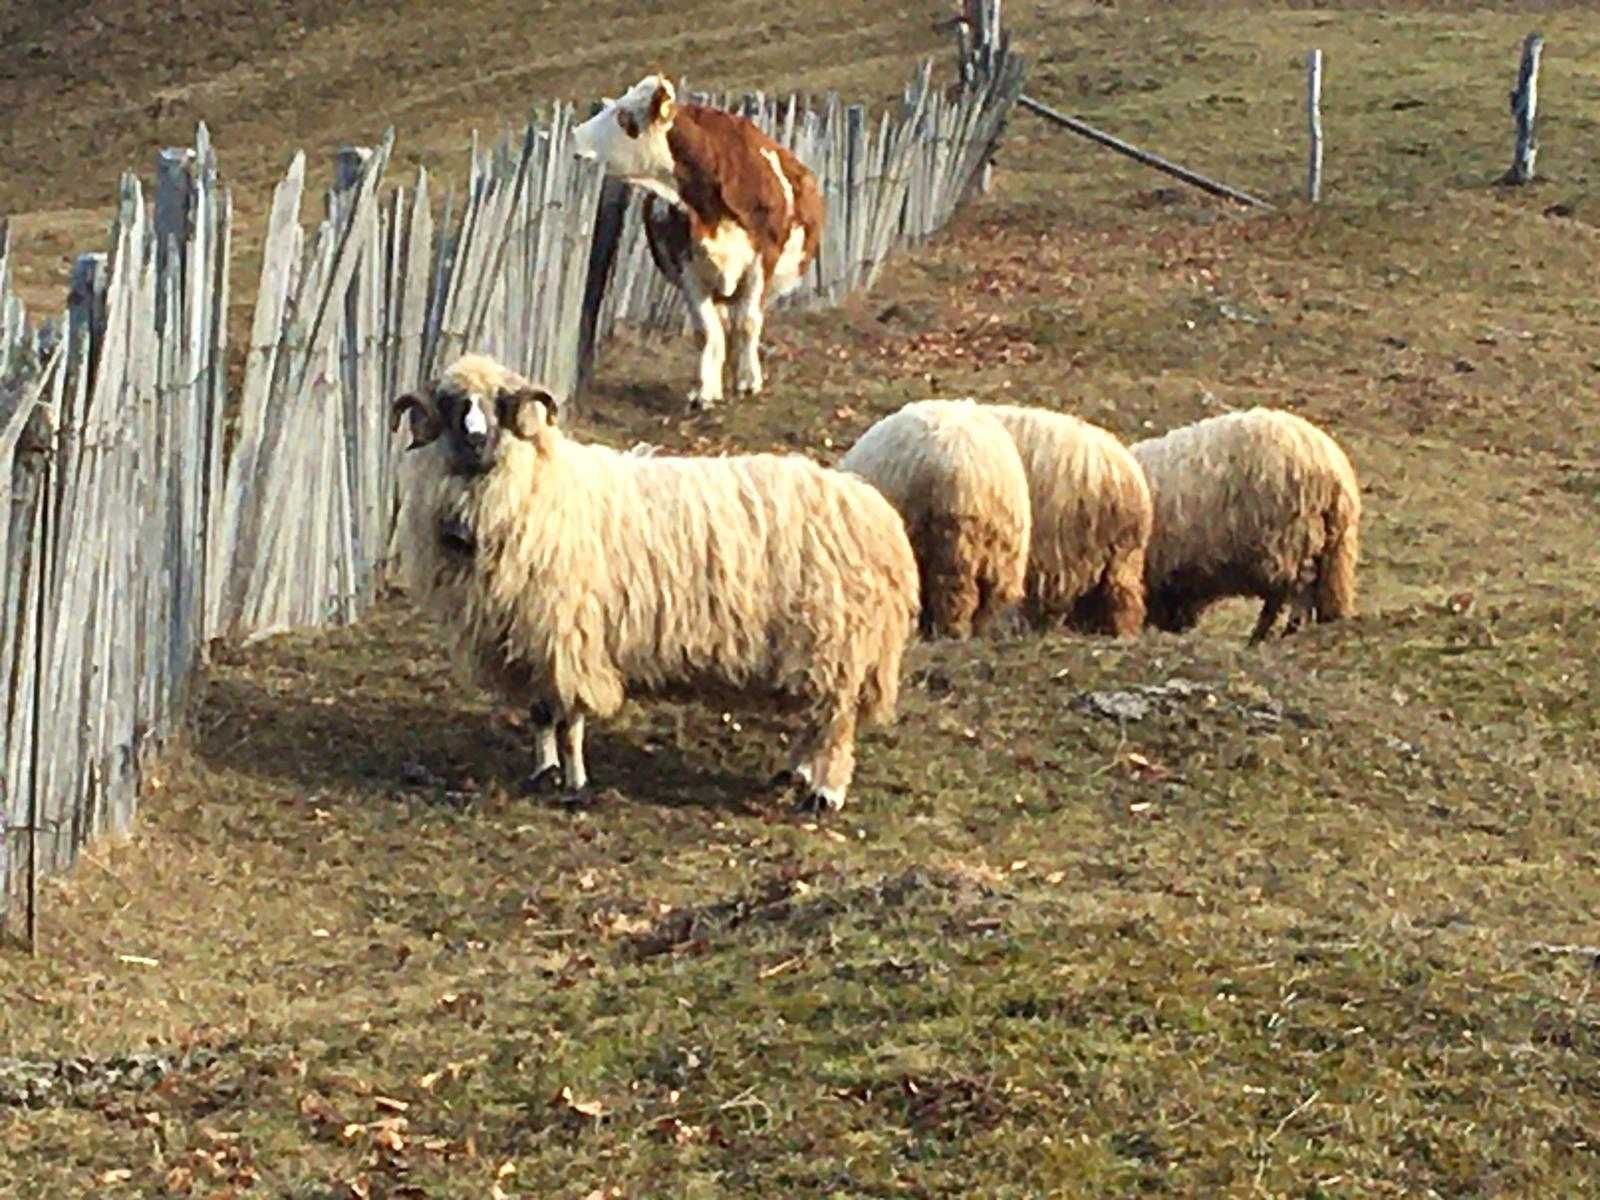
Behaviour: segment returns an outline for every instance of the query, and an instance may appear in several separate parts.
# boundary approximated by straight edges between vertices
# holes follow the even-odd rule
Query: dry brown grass
[[[90,1086],[35,1108],[0,1107],[0,1194],[384,1196],[1032,1196],[1579,1197],[1598,1188],[1600,1019],[1591,956],[1538,947],[1597,941],[1596,594],[1595,211],[1591,181],[1600,27],[1583,7],[1549,6],[1541,186],[1515,195],[1491,186],[1509,151],[1503,98],[1527,16],[1434,5],[1392,9],[1068,4],[1018,12],[1039,96],[1282,202],[1280,212],[1241,217],[1018,115],[990,199],[844,310],[773,322],[770,397],[688,421],[679,406],[694,347],[620,342],[607,353],[586,420],[596,437],[701,448],[795,446],[830,459],[874,419],[911,397],[968,392],[1058,404],[1130,436],[1234,405],[1278,402],[1328,425],[1349,448],[1367,492],[1361,618],[1248,651],[1249,606],[1234,606],[1183,639],[1003,638],[916,648],[900,725],[864,739],[856,793],[841,820],[814,829],[761,791],[780,731],[754,717],[646,707],[590,735],[599,806],[572,814],[506,794],[526,766],[526,736],[448,680],[429,631],[398,604],[348,633],[285,639],[218,662],[186,747],[167,763],[133,843],[102,850],[46,895],[45,958],[0,957],[0,1052],[31,1059],[201,1047],[156,1087]],[[396,98],[292,84],[251,145],[221,126],[223,161],[264,185],[294,141],[347,134],[384,104],[447,94],[469,47],[473,73],[576,47],[579,68],[471,85],[415,132],[454,152],[470,113],[484,127],[534,95],[595,91],[669,36],[692,76],[729,85],[834,83],[879,95],[923,46],[924,10],[871,9],[869,32],[840,49],[793,10],[699,4],[622,20],[625,46],[591,51],[578,16],[457,5],[391,53]],[[1299,206],[1299,53],[1314,43],[1328,52],[1329,203]],[[1099,716],[1084,692],[1164,685],[1138,722]],[[350,5],[349,54],[382,57],[377,9]],[[407,69],[409,45],[426,45],[447,68]]]

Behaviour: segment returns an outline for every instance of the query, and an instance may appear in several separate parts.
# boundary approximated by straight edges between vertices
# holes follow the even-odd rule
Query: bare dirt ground
[[[694,356],[688,341],[610,346],[583,420],[594,437],[696,448],[790,446],[831,461],[875,417],[918,395],[971,393],[1067,407],[1132,438],[1232,406],[1278,403],[1326,424],[1350,449],[1367,494],[1361,618],[1247,650],[1250,606],[1230,606],[1185,638],[1012,638],[916,648],[900,723],[864,739],[857,791],[842,818],[814,827],[763,791],[783,731],[760,716],[642,706],[590,736],[600,804],[573,814],[516,796],[527,731],[449,678],[431,630],[396,601],[358,629],[223,654],[186,740],[153,783],[140,832],[46,890],[45,957],[0,956],[0,1195],[388,1196],[1035,1196],[1552,1197],[1600,1191],[1597,936],[1597,504],[1599,27],[1589,6],[1544,4],[1543,183],[1516,194],[1493,185],[1510,157],[1505,100],[1528,15],[1460,6],[1016,5],[1035,95],[1280,202],[1275,212],[1244,215],[1017,115],[990,196],[844,309],[773,322],[770,396],[692,421],[681,414]],[[476,128],[515,121],[534,100],[609,92],[658,62],[719,87],[828,88],[883,99],[936,40],[923,6],[837,5],[233,5],[94,5],[94,18],[1,17],[2,209],[18,212],[36,299],[59,295],[64,260],[103,219],[115,173],[208,119],[247,224],[294,147],[320,155],[397,123],[402,154],[448,166]],[[1303,157],[1300,55],[1327,52],[1328,202],[1314,212],[1294,200]],[[1092,693],[1136,690],[1147,709],[1136,721],[1103,716]]]

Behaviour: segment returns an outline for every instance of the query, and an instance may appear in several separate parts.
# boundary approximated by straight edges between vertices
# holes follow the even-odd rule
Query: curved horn
[[[427,400],[415,394],[406,394],[394,400],[391,407],[390,422],[391,433],[397,431],[402,417],[409,413],[412,438],[409,450],[418,449],[434,441],[442,431],[442,424]]]
[[[529,384],[500,395],[496,401],[496,415],[501,426],[522,440],[531,440],[540,428],[557,424],[560,406],[553,394],[541,386]]]

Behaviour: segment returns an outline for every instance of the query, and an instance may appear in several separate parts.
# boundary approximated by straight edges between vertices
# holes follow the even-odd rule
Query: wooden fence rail
[[[426,171],[407,186],[385,186],[395,140],[339,150],[322,216],[305,224],[306,159],[296,154],[272,199],[241,386],[230,396],[227,383],[232,204],[204,125],[192,146],[160,153],[150,199],[136,176],[122,177],[108,252],[78,258],[62,325],[30,325],[10,286],[11,241],[0,223],[0,468],[7,504],[0,517],[0,921],[21,907],[32,945],[38,879],[67,868],[90,840],[133,821],[146,761],[177,728],[208,643],[357,621],[375,600],[392,547],[400,441],[388,433],[388,401],[467,348],[488,352],[571,398],[601,341],[622,324],[671,332],[687,325],[682,301],[650,263],[635,198],[571,152],[572,108],[556,105],[517,135],[482,149],[474,137],[465,191],[438,199]],[[979,181],[1022,86],[1023,68],[999,30],[997,0],[986,0],[979,34],[966,40],[959,84],[943,91],[924,64],[894,109],[876,116],[836,98],[719,97],[713,101],[747,113],[816,170],[828,203],[827,231],[815,268],[785,304],[819,307],[873,283],[889,255],[938,231]]]

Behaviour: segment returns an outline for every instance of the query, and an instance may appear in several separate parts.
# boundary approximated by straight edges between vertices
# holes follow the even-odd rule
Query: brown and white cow
[[[824,201],[813,175],[796,157],[745,118],[712,107],[676,102],[674,87],[663,75],[650,74],[574,130],[577,154],[601,161],[608,175],[648,190],[643,212],[650,249],[658,267],[684,292],[701,342],[700,379],[688,398],[693,406],[704,409],[721,400],[728,334],[733,342],[736,393],[754,395],[763,388],[759,349],[765,306],[798,283],[815,257],[822,229]]]

